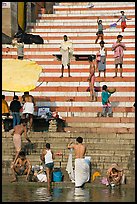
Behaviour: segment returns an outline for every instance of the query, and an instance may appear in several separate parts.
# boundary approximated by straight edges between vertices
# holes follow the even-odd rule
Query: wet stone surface
[[[74,183],[68,182],[66,182],[52,183],[51,195],[49,196],[47,189],[47,183],[31,182],[25,182],[20,180],[20,182],[10,183],[9,179],[10,179],[9,175],[8,177],[3,177],[2,186],[2,202],[39,202],[43,201],[47,202],[135,202],[135,189],[134,185],[122,185],[121,187],[117,187],[111,188],[104,185],[91,183],[86,183],[84,187],[85,188],[76,188],[74,187]]]

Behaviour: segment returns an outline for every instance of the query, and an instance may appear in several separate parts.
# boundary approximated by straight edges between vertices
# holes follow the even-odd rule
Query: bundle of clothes
[[[20,38],[21,39],[21,43],[22,42],[25,44],[34,44],[32,43],[39,44],[44,44],[44,41],[42,37],[38,35],[29,34],[24,32],[21,30],[20,30],[14,35],[14,39],[17,38],[17,39]]]

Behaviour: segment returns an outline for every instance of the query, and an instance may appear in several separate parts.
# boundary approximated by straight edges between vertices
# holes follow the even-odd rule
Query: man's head
[[[101,24],[102,24],[102,20],[99,20],[98,23]]]
[[[23,118],[22,120],[22,124],[23,126],[27,126],[28,119],[27,118]]]
[[[24,91],[24,95],[29,95],[29,92],[27,90],[25,93]]]
[[[50,144],[48,143],[46,143],[46,148],[49,149],[50,149]]]
[[[82,143],[83,142],[83,138],[81,137],[77,137],[76,141],[79,143]]]
[[[25,152],[22,150],[19,152],[19,157],[22,159],[24,159],[26,156]]]
[[[16,95],[14,95],[13,100],[19,100],[19,97]]]
[[[104,40],[100,41],[100,46],[103,47],[104,47],[105,42],[103,41]]]
[[[4,100],[5,99],[5,95],[2,95],[2,99]]]
[[[108,87],[106,86],[108,85],[103,85],[102,88],[102,90],[106,91]]]
[[[119,12],[123,15],[124,15],[124,11]]]
[[[115,168],[112,168],[112,172],[115,173],[119,171]]]
[[[118,35],[117,37],[118,41],[122,41],[123,36],[122,35]]]
[[[67,41],[67,35],[64,35],[64,41]]]

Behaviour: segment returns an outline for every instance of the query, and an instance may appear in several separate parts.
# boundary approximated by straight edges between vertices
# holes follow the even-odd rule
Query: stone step
[[[80,48],[85,48],[83,49],[88,48],[89,48],[93,50],[93,52],[96,47],[98,48],[96,49],[99,49],[99,45],[97,43],[95,47],[93,43],[95,42],[91,43],[93,44],[85,43],[84,44],[81,40],[81,43],[73,43],[73,48],[74,50]],[[59,48],[60,46],[60,44],[61,42],[57,43],[47,43],[46,46],[47,44],[46,48]],[[127,50],[134,50],[134,43],[126,43]],[[112,45],[114,42],[115,41],[111,42],[113,43],[107,44],[105,46],[107,49],[107,51],[112,51]],[[123,42],[125,43],[124,40]]]
[[[86,119],[86,117],[82,119],[83,118],[75,117],[69,117],[71,118],[66,118],[66,122],[69,123],[98,123],[96,122],[103,123],[108,123],[109,121],[110,125],[112,123],[135,123],[135,119],[133,118],[125,118],[121,117],[117,118],[109,118],[105,117],[107,118],[102,117],[98,118],[91,118],[87,117]]]
[[[104,128],[106,129],[102,128],[98,128],[100,127],[94,128],[96,127],[91,128],[79,127],[65,127],[65,131],[70,132],[77,132],[77,133],[81,132],[85,133],[83,132],[92,132],[90,133],[95,132],[101,133],[102,131],[102,133],[106,132],[113,133],[111,132],[118,133],[135,133],[135,129],[133,128]]]
[[[126,129],[130,128],[133,129],[131,128],[135,128],[135,124],[134,122],[132,123],[121,123],[111,122],[113,123],[105,122],[98,122],[90,123],[84,122],[84,120],[81,122],[67,122],[68,127],[74,127],[78,128],[78,127],[82,128],[80,127],[95,128],[104,128],[102,127],[107,128],[128,128]]]
[[[47,132],[30,132],[29,136],[30,138],[34,138],[38,141],[40,138],[44,138],[46,140],[50,138],[52,139],[56,139],[58,138],[63,139],[61,138],[68,139],[76,139],[76,137],[81,136],[84,138],[88,139],[97,138],[95,139],[100,138],[110,138],[110,134],[108,133],[92,133],[94,134],[88,133],[89,132],[82,134],[84,133],[74,133],[58,132],[51,132],[53,133]],[[126,139],[130,139],[130,138],[134,139],[135,135],[133,134],[124,134],[126,133],[120,134],[112,133],[111,136],[111,138]],[[2,141],[6,142],[7,139],[10,143],[11,142],[13,141],[13,137],[8,133],[10,132],[6,132],[2,133]],[[25,141],[24,137],[22,137],[23,141]],[[108,119],[113,119],[111,118],[110,118]]]
[[[34,54],[32,55],[30,55],[26,54],[24,58],[26,60],[32,60],[36,59],[38,61],[44,61],[45,59],[45,63],[48,65],[49,61],[51,64],[51,60],[54,64],[55,58],[53,55],[42,55],[40,52],[38,56]],[[71,66],[71,72],[72,71],[76,69],[81,69],[81,67],[82,66],[85,65],[83,68],[83,72],[87,69],[88,65],[89,65],[87,61],[83,61],[82,64],[83,65],[79,64],[82,63],[77,61],[72,61],[71,65],[73,64],[74,65],[78,65],[74,67],[76,68],[72,68]],[[125,68],[124,67],[124,71],[126,71],[126,69],[130,72],[131,72],[135,69],[131,67],[130,66],[135,63],[133,58],[126,58],[124,61],[125,63],[123,67],[126,65],[129,67]],[[18,55],[9,53],[9,55],[4,55],[3,58],[4,59],[16,59]],[[113,60],[112,58],[108,58],[107,61],[107,65],[110,65],[108,69],[107,67],[107,72],[111,71],[112,68],[110,68],[111,64],[113,64]],[[43,69],[42,71],[44,72],[46,67],[46,65],[42,65]],[[56,68],[52,68],[51,71],[54,70],[56,70]],[[63,71],[66,72],[66,69]],[[39,57],[39,58],[36,57],[40,56]],[[79,68],[79,65],[82,65],[80,66]],[[6,53],[2,53],[4,54]]]
[[[56,71],[58,72],[49,72],[41,73],[40,76],[42,77],[46,76],[45,77],[47,76],[48,77],[56,77],[58,74],[60,77],[60,70]],[[82,73],[77,71],[74,73],[75,72],[71,72],[71,76],[73,77],[77,77],[78,75],[82,77],[88,76],[87,77],[89,76],[89,72],[85,73]],[[135,77],[135,72],[130,73],[132,72],[125,72],[127,71],[123,72],[122,76],[125,77]],[[114,70],[112,70],[111,73],[106,72],[106,77],[113,77],[114,75]],[[66,77],[68,76],[67,69],[66,72],[64,72],[63,76]],[[98,75],[98,73],[95,73],[95,77],[99,76]],[[103,74],[102,75],[103,77]]]
[[[83,27],[85,26],[58,26],[58,27],[56,26],[49,28],[49,26],[30,26],[29,31],[30,32],[45,32],[45,31],[50,33],[51,31],[51,33],[54,32],[66,32],[69,37],[69,32],[84,32],[88,33],[89,32],[94,33],[95,37],[97,35],[95,35],[97,31],[97,26],[96,28],[92,28],[92,31],[91,28],[87,28],[87,26]],[[104,33],[104,37],[106,33],[110,35],[112,34],[110,33],[114,33],[114,31],[108,27],[108,29],[102,33]],[[133,32],[133,33],[135,32],[135,28],[132,26],[131,25],[131,29],[129,25],[128,32]],[[116,26],[115,30],[115,33],[117,33],[121,32],[121,28],[119,25],[118,29]],[[125,33],[127,32],[126,30]],[[116,37],[116,34],[115,35]]]
[[[51,72],[52,70],[57,68],[57,70],[61,68],[57,66],[60,65],[61,67],[61,61],[57,61],[57,59],[52,55],[43,55],[43,52],[42,52],[37,55],[36,54],[35,52],[26,52],[25,55],[24,60],[35,60],[38,62],[36,63],[41,63],[41,60],[43,64],[40,65],[44,68],[42,69],[49,69],[49,66],[53,65],[52,66]],[[80,62],[76,61],[73,60],[71,63],[71,70],[73,71],[75,69],[83,69],[83,73],[89,66],[89,65],[88,61],[84,61]],[[133,54],[131,57],[133,58],[129,58],[127,54],[126,56],[127,56],[124,61],[126,63],[123,66],[125,72],[126,72],[125,68],[126,70],[127,68],[130,73],[133,68],[134,70],[134,66],[133,66],[135,62],[134,61]],[[113,59],[109,56],[108,55],[106,67],[107,67],[107,72],[112,69],[114,70]],[[3,54],[3,59],[16,59],[17,57],[17,56],[16,52],[11,52],[7,55],[6,53],[6,56],[4,51]],[[66,70],[63,71],[66,72]],[[57,67],[54,66],[56,65]]]
[[[114,16],[118,15],[120,17],[121,15],[120,14],[119,7],[115,8],[116,7],[107,8],[103,9],[105,8],[99,9],[101,8],[96,9],[98,8],[93,9],[85,8],[79,8],[75,7],[77,8],[70,7],[70,8],[59,7],[54,6],[54,12],[55,14],[64,15],[86,15],[90,14],[92,16],[105,16],[109,15],[109,16],[113,15]],[[126,15],[130,17],[131,14],[135,14],[135,6],[131,7],[127,7],[129,6],[125,7],[124,9],[126,13]],[[45,14],[42,14],[42,16],[45,16]],[[106,11],[107,9],[107,13]]]
[[[85,32],[83,31],[79,32],[75,32],[71,31],[73,32],[68,32],[68,37],[71,39],[75,38],[77,39],[82,38],[83,41],[83,37],[85,39],[89,39],[91,38],[92,40],[96,38],[95,33],[91,31],[92,32]],[[65,36],[66,32],[62,30],[62,31],[58,33],[54,32],[50,33],[45,31],[41,32],[37,32],[35,31],[31,33],[30,31],[27,31],[31,34],[39,35],[47,37],[48,40],[48,38],[52,38],[54,39],[58,37],[62,38],[64,34]],[[106,32],[105,35],[105,39],[112,40],[110,41],[115,40],[116,40],[116,38],[117,34],[113,31],[115,30],[109,30],[109,32]],[[123,40],[128,39],[126,40],[130,39],[134,39],[135,37],[135,33],[127,30],[126,32],[125,30],[124,35],[122,32],[122,34],[124,38]],[[37,46],[43,46],[43,44],[41,45],[38,44]],[[27,46],[32,46],[32,44],[31,44]]]
[[[77,22],[92,22],[97,24],[97,17],[100,16],[101,20],[102,18],[103,23],[110,22],[115,22],[121,17],[121,13],[120,12],[115,10],[117,12],[113,13],[111,12],[113,11],[107,9],[107,13],[106,14],[106,9],[103,10],[104,13],[101,11],[94,10],[83,8],[85,9],[84,13],[83,10],[80,14],[80,9],[74,8],[71,13],[67,13],[67,9],[64,13],[63,9],[60,10],[61,15],[56,14],[58,13],[58,12],[51,15],[49,14],[38,15],[38,20],[37,18],[36,23],[29,23],[28,26],[31,25],[37,25],[37,23],[44,23],[44,19],[47,23],[53,23],[58,21],[59,23],[70,22],[72,19],[72,22],[78,20]],[[127,11],[125,11],[129,18],[131,18],[131,20],[127,20],[128,24],[133,24],[131,23],[135,21],[135,6],[134,6],[126,12]],[[90,15],[89,16],[86,14],[90,13]],[[75,11],[74,10],[76,10],[78,11],[78,13]],[[119,24],[120,24],[120,22],[116,23]],[[128,11],[129,15],[127,13]],[[119,11],[119,8],[118,9]]]
[[[45,46],[41,47],[40,51],[38,46],[34,46],[28,47],[28,45],[25,49],[25,53],[28,55],[31,54],[35,55],[37,54],[42,55],[40,54],[44,55],[44,51],[46,55],[47,55],[51,54],[53,57],[53,53],[55,55],[60,55],[60,51],[59,48],[60,44],[54,44],[54,46],[50,45],[52,44],[47,44],[46,48]],[[74,52],[73,53],[74,55],[78,54],[82,51],[84,53],[80,53],[83,54],[87,54],[86,50],[87,51],[89,51],[88,55],[89,53],[93,54],[97,52],[99,50],[99,46],[91,47],[90,45],[86,44],[88,46],[83,46],[83,43],[81,47],[77,47],[81,45],[80,44],[78,44],[78,46],[74,48]],[[134,54],[133,50],[134,51],[135,50],[133,45],[131,44],[133,47],[130,46],[130,43],[127,51],[125,51],[126,56],[125,57],[125,58],[129,58],[128,57],[129,52],[130,54]],[[111,49],[112,43],[107,49],[108,58],[112,57],[113,51]],[[15,54],[17,49],[11,47],[11,52],[8,51],[8,53],[13,54]],[[59,63],[60,62],[56,60],[55,62]],[[6,53],[7,52],[7,48],[5,48]],[[132,57],[131,55],[130,59]]]
[[[114,154],[114,152],[117,148],[118,152],[122,147],[123,145],[124,151],[129,151],[132,147],[133,149],[134,143],[135,145],[135,141],[136,140],[132,139],[125,140],[124,137],[122,141],[122,139],[120,140],[116,139],[115,142],[114,140],[112,145],[112,139],[84,139],[84,141],[88,149],[88,153],[89,151],[91,154],[92,150],[94,153],[95,151],[100,153],[103,151],[104,153],[104,147],[108,148],[106,149],[111,151],[110,152]],[[37,142],[33,139],[32,138],[32,143],[35,144],[35,152],[34,150],[30,150],[31,154],[34,155],[39,155],[39,154],[45,146],[46,142],[48,142],[50,143],[55,154],[59,152],[62,152],[64,155],[67,150],[68,152],[67,145],[70,141],[70,139],[66,140],[63,143],[62,141],[58,142],[56,140],[58,139],[49,139],[46,141],[44,141],[40,138]],[[5,145],[3,145],[2,150],[3,156],[10,153],[11,151],[11,157],[15,152],[15,148],[13,148],[10,150],[6,149]],[[9,148],[12,144],[12,143],[7,143],[9,144]],[[117,145],[117,147],[113,147],[116,145]],[[108,146],[109,144],[109,148]],[[128,144],[128,148],[127,146]],[[91,136],[92,138],[92,135]],[[22,145],[23,147],[23,144]]]
[[[89,96],[75,96],[71,98],[67,96],[50,96],[50,102],[58,101],[62,102],[65,101],[71,101],[71,100],[76,102],[81,101],[81,102],[85,102],[89,101]],[[119,96],[115,97],[115,95],[111,100],[112,104],[117,101],[121,102],[125,102],[125,100],[128,104],[128,102],[132,102],[132,103],[131,107],[132,106],[135,100],[135,97],[130,97],[132,96],[126,97],[127,96],[117,97]],[[38,109],[40,103],[46,100],[47,101],[49,100],[48,97],[40,96],[42,97],[35,96],[36,105],[35,108],[35,115],[37,115],[37,113]],[[53,90],[58,92],[60,90],[55,87],[51,88],[52,87],[44,87],[42,88],[38,88],[36,91],[40,92],[45,91],[43,92],[47,91],[48,92],[53,91]],[[7,96],[7,101],[11,101],[13,97],[11,96]],[[101,96],[98,96],[97,102],[101,102]],[[68,87],[68,91],[70,91],[71,90],[71,86],[69,89]],[[72,92],[73,92],[76,90],[72,88]],[[64,88],[65,90],[65,87],[61,89],[62,92]],[[87,88],[82,88],[84,89],[83,91]],[[66,89],[65,91],[67,91]],[[37,104],[38,102],[39,104]]]
[[[81,25],[82,26],[97,26],[97,21],[96,23],[95,19],[91,19],[85,20],[87,19],[81,19],[77,21],[75,19],[73,20],[69,19],[71,20],[63,20],[65,21],[59,20],[46,20],[46,23],[45,21],[40,19],[41,20],[36,20],[36,23],[29,23],[28,26],[52,26],[50,25],[57,26],[74,26],[78,25],[77,26]],[[110,19],[107,20],[106,18],[104,21],[103,19],[103,26],[109,26],[109,28],[111,23],[112,25],[112,20]],[[128,26],[131,25],[134,27],[135,25],[135,18],[133,18],[132,21],[128,21]],[[118,24],[117,27],[120,27]],[[113,22],[115,21],[114,19]]]
[[[76,18],[72,18],[68,19],[70,18],[59,19],[59,16],[55,18],[54,19],[54,15],[53,13],[53,18],[49,17],[48,19],[48,16],[45,20],[44,18],[45,17],[43,17],[36,19],[36,23],[28,23],[28,27],[30,25],[37,25],[37,23],[45,23],[45,22],[49,24],[55,24],[57,23],[65,25],[63,24],[67,23],[71,23],[69,22],[75,23],[75,25],[81,23],[85,24],[89,23],[93,23],[94,26],[95,24],[96,26],[97,22],[94,17],[92,18],[87,18],[89,19],[84,18],[80,18],[74,19]],[[116,19],[113,19],[113,20],[110,18],[104,18],[103,21],[103,26],[105,22],[106,23],[111,24],[113,21],[116,22]],[[133,16],[132,21],[128,21],[129,26],[130,25],[133,25],[133,22],[135,22],[135,18]]]
[[[96,2],[91,3],[93,2],[58,2],[60,3],[56,2],[55,5],[55,6],[59,6],[63,7],[66,6],[68,8],[73,6],[74,7],[88,6],[89,5],[92,3],[93,4],[95,8],[102,8],[102,7],[104,8],[112,6],[111,7],[111,8],[116,7],[120,7],[118,6],[123,7],[127,6],[125,5],[130,6],[135,6],[135,2],[125,2],[123,5],[123,2],[98,2],[100,3]]]
[[[37,88],[34,93],[34,96],[36,100],[36,104],[37,108],[39,105],[45,105],[41,102],[48,101],[53,102],[57,101],[59,102],[63,101],[70,102],[66,104],[69,105],[69,106],[73,104],[73,102],[80,102],[78,101],[85,102],[83,101],[87,102],[89,101],[89,97],[90,95],[88,90],[87,92],[88,85],[85,87],[71,87],[71,86],[67,88],[65,86],[61,88],[56,87],[50,87],[50,83],[49,86],[44,86],[40,88]],[[116,102],[119,101],[120,106],[126,105],[130,107],[133,106],[133,102],[135,101],[135,95],[131,94],[125,96],[126,89],[127,89],[127,93],[132,92],[134,92],[134,88],[133,87],[129,87],[129,91],[127,86],[124,91],[123,87],[118,87],[121,89],[117,90],[117,86],[113,86],[115,87],[117,91],[117,96],[113,95],[113,97],[111,97],[111,101],[114,106]],[[45,99],[43,94],[42,96],[36,94],[36,90],[38,92],[54,92],[72,92],[78,91],[79,94],[76,96],[77,95],[68,96],[64,93],[65,96],[61,95],[53,96],[55,95],[50,96],[50,101],[47,95]],[[92,104],[96,106],[96,105],[100,105],[101,99],[100,90],[97,94],[98,98],[96,103],[93,103],[92,101],[91,107],[92,105]],[[7,96],[7,100],[9,104],[13,97],[11,94],[11,96]],[[35,106],[35,110],[37,113],[37,109]],[[128,103],[129,102],[132,104],[128,105],[127,105]],[[84,94],[84,92],[86,92],[89,94]],[[126,111],[127,113],[128,111],[128,107]],[[121,94],[121,97],[119,97],[120,95]],[[51,104],[47,105],[50,106],[50,105]],[[119,92],[120,94],[118,94]]]
[[[96,115],[98,112],[102,112],[102,106],[101,102],[85,102],[85,104],[82,102],[71,102],[73,103],[67,102],[56,102],[57,104],[55,105],[52,101],[51,103],[47,102],[44,102],[38,105],[49,107],[53,110],[53,106],[55,108],[56,106],[56,111],[59,112],[64,112],[64,111],[68,112],[72,112],[74,117],[77,116],[73,113],[81,112],[82,111],[83,113],[90,112],[96,112]],[[122,101],[121,103],[120,101],[121,106],[120,104],[118,108],[118,104],[112,102],[112,108],[114,113],[118,112],[122,112],[126,113],[126,114],[131,112],[131,113],[135,111],[132,103],[128,105],[130,106],[125,107],[124,104],[126,105],[126,101],[125,104],[124,102],[122,107]],[[88,114],[87,117],[90,117]],[[122,117],[120,116],[119,116],[117,117]],[[78,104],[79,103],[81,104]],[[97,118],[97,115],[96,116]]]
[[[109,77],[105,78],[103,76],[100,80],[100,78],[96,78],[96,82],[102,82],[103,80],[104,84],[106,82],[125,82],[123,83],[128,82],[133,82],[135,81],[135,77],[124,77],[124,79],[120,77],[115,78],[115,80],[113,77]],[[74,78],[75,77],[64,77],[60,78],[59,76],[55,77],[54,78],[54,82],[80,82],[78,83],[86,82],[88,85],[87,78],[88,77],[80,77],[78,76]],[[38,81],[40,82],[47,81],[45,82],[49,82],[53,81],[53,78],[49,77],[40,77]]]

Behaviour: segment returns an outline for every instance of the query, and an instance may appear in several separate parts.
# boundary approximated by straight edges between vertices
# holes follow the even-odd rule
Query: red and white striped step
[[[88,130],[97,132],[99,131],[118,132],[134,132],[134,125],[135,111],[133,105],[135,98],[135,6],[134,2],[107,2],[93,2],[94,6],[92,9],[87,8],[89,2],[62,2],[54,5],[54,14],[40,14],[35,24],[30,24],[30,33],[38,34],[42,36],[44,40],[44,45],[25,45],[25,59],[29,59],[34,60],[44,68],[37,83],[37,87],[42,81],[43,83],[30,92],[36,99],[36,112],[38,106],[49,106],[54,111],[58,111],[61,116],[65,118],[71,128],[69,127],[71,131],[84,131]],[[98,102],[89,102],[89,94],[86,90],[88,86],[87,78],[89,74],[89,63],[85,61],[72,61],[71,66],[71,78],[67,77],[67,68],[65,68],[64,74],[64,78],[60,79],[59,77],[61,73],[61,62],[56,60],[53,54],[60,54],[59,49],[60,43],[63,39],[63,35],[67,34],[72,41],[74,46],[74,54],[91,54],[96,53],[99,48],[99,44],[94,44],[96,37],[97,25],[96,21],[98,15],[103,21],[103,25],[108,28],[104,31],[104,38],[108,52],[107,63],[107,71],[106,78],[101,77],[96,79],[96,85],[101,87],[105,84],[110,87],[116,87],[117,92],[114,93],[111,97],[113,108],[113,118],[96,118],[98,112],[102,110],[101,99],[101,92],[98,93]],[[128,48],[124,53],[123,77],[122,79],[118,77],[114,79],[112,77],[114,74],[114,62],[113,53],[111,49],[112,45],[116,40],[116,36],[121,33],[120,22],[116,29],[110,29],[109,25],[119,19],[121,9],[124,10],[128,18],[132,18],[132,20],[127,22],[127,27],[122,35],[124,36],[123,40]],[[7,59],[16,58],[16,48],[14,48],[10,45],[2,45],[2,57]],[[12,99],[13,93],[5,92],[6,97],[9,103]],[[19,97],[24,93],[18,93]]]

